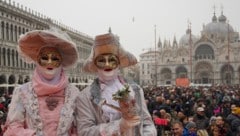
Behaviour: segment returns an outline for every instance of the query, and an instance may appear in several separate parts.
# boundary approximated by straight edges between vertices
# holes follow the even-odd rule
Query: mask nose
[[[50,58],[49,57],[47,63],[50,64],[52,63],[52,59]]]
[[[108,59],[106,59],[105,66],[109,66],[110,64]]]

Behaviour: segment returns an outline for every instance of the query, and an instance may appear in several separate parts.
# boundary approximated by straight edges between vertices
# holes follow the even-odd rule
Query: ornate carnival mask
[[[100,69],[104,69],[105,70],[110,69],[108,70],[116,69],[119,65],[119,60],[117,56],[113,54],[101,54],[103,55],[98,55],[100,56],[96,57],[95,61],[95,65]]]
[[[62,61],[62,57],[60,53],[56,48],[52,47],[46,47],[41,49],[39,54],[38,57],[38,61],[39,65],[46,68],[50,70],[51,69],[57,68],[61,65]]]

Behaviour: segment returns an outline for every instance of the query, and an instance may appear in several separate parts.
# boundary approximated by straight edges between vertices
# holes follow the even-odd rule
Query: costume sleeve
[[[24,128],[25,124],[24,125],[25,119],[25,110],[22,103],[20,93],[20,88],[16,88],[13,93],[11,102],[9,106],[9,109],[6,124],[5,123],[6,130],[4,134],[4,136],[34,136],[35,131],[34,130],[26,129]]]
[[[109,136],[114,135],[118,136],[120,131],[120,127],[119,124],[120,120],[113,121],[108,123],[103,123],[98,121],[102,120],[98,118],[101,113],[101,109],[98,109],[97,105],[93,105],[91,99],[88,95],[87,93],[83,93],[77,102],[77,114],[76,112],[77,127],[78,135],[85,136]]]
[[[140,105],[142,110],[141,114],[142,112],[141,116],[142,122],[140,127],[142,127],[142,132],[139,133],[142,133],[142,136],[157,136],[157,132],[151,116],[148,110],[146,105],[144,96],[143,91],[138,85],[137,87],[139,88],[140,98],[139,107]]]

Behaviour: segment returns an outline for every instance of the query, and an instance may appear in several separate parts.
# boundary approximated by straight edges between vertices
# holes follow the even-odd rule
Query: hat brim
[[[42,48],[45,46],[49,46],[57,48],[60,52],[62,56],[63,60],[62,65],[64,67],[69,67],[73,65],[77,62],[78,56],[76,45],[65,37],[63,35],[45,30],[37,30],[26,33],[25,35],[24,35],[20,37],[19,42],[18,41],[19,47],[20,55],[22,55],[23,59],[29,60],[29,59],[35,62],[37,61],[37,57],[40,50]]]

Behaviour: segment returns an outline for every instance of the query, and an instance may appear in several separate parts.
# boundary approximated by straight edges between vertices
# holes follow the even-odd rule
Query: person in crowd
[[[216,118],[216,125],[218,128],[219,134],[222,136],[232,136],[232,133],[229,125],[223,117],[224,116],[218,115]]]
[[[198,107],[196,113],[193,117],[193,121],[196,123],[197,127],[197,129],[207,129],[209,124],[209,120],[206,116],[204,112],[204,108],[202,107]]]
[[[158,110],[158,111],[163,108],[164,108],[165,98],[162,96],[156,96],[155,103],[154,101],[153,106],[154,108],[152,109],[157,110]]]
[[[10,105],[6,123],[4,127],[5,132],[3,136],[61,136],[73,136],[77,134],[76,127],[76,123],[74,123],[76,110],[76,102],[81,92],[73,85],[68,82],[68,78],[65,72],[66,69],[71,68],[75,65],[78,59],[78,53],[75,45],[71,40],[67,33],[59,30],[56,28],[52,28],[48,30],[33,30],[21,35],[18,44],[18,53],[26,63],[34,63],[35,65],[31,81],[28,82],[16,88],[13,93]]]
[[[230,125],[231,130],[234,136],[235,135],[240,135],[240,107],[235,104],[232,104],[231,107],[231,113],[227,116],[226,120],[229,125]]]
[[[185,124],[187,123],[184,123],[188,121],[188,117],[185,115],[183,111],[178,111],[177,114],[177,120],[181,121],[184,125]]]
[[[166,110],[165,109],[161,109],[160,111],[161,115],[161,118],[166,119],[169,124],[171,121],[171,117],[170,113],[166,112]]]
[[[186,124],[185,128],[186,128],[188,132],[188,136],[197,136],[197,132],[196,123],[191,121],[190,121]]]
[[[188,136],[188,133],[184,133],[184,128],[182,122],[178,121],[173,121],[171,126],[172,132],[172,136]]]
[[[214,115],[210,118],[209,122],[209,126],[214,125],[212,124],[216,124],[216,115]]]
[[[231,107],[231,113],[227,115],[229,116],[226,117],[226,121],[230,124],[232,123],[232,121],[239,118],[240,110],[240,109],[236,104],[232,104]]]
[[[210,129],[209,132],[209,136],[221,136],[221,134],[218,127],[217,126],[215,122],[214,124],[212,124]]]
[[[238,111],[237,113],[238,110],[237,105],[233,103],[232,105],[231,103],[231,112],[226,118],[226,120],[230,125],[232,121],[237,118],[238,114],[237,115]]]
[[[157,132],[157,136],[161,136],[165,133],[164,132],[163,126],[166,125],[167,125],[167,121],[162,119],[161,118],[161,113],[159,111],[155,110],[155,112],[154,110],[152,116]]]
[[[157,111],[153,114],[153,119],[158,131],[158,135],[169,135],[171,131],[171,115],[168,113],[167,113],[165,109],[161,109],[160,111],[155,110]]]
[[[79,103],[77,105],[78,109],[77,116],[79,121],[77,122],[79,134],[82,136],[108,136],[112,135],[117,136],[156,136],[157,134],[156,129],[152,120],[151,116],[148,111],[144,98],[143,90],[136,84],[131,84],[120,75],[119,70],[123,68],[131,66],[137,63],[137,59],[133,55],[122,48],[119,42],[119,38],[110,31],[109,33],[98,35],[95,38],[93,47],[91,53],[89,57],[85,62],[82,69],[86,72],[92,73],[97,75],[97,77],[90,86],[89,86],[82,91]]]
[[[197,136],[209,136],[209,133],[204,129],[198,129],[197,132]]]
[[[197,131],[198,129],[197,134],[199,135],[204,136],[209,133],[207,131],[209,124],[209,120],[206,116],[204,112],[204,108],[202,107],[198,107],[196,113],[193,117],[193,122],[194,122],[196,123]]]
[[[226,101],[226,100],[222,103],[221,110],[221,114],[225,119],[230,113],[231,115],[231,101]]]

